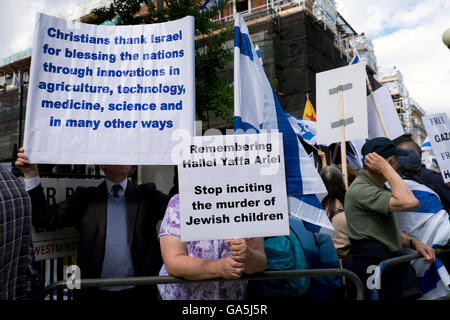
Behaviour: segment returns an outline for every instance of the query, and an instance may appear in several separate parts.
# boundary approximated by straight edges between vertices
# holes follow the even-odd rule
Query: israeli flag
[[[257,133],[264,129],[268,131],[275,131],[283,133],[283,142],[285,163],[287,191],[290,215],[303,220],[306,228],[313,232],[319,232],[334,235],[335,231],[320,203],[327,193],[326,188],[311,159],[306,152],[297,137],[285,113],[277,99],[264,72],[263,67],[250,38],[247,26],[241,15],[237,13],[235,17],[234,66],[234,106],[235,110],[234,127],[236,133]]]
[[[355,54],[353,58],[350,62],[349,65],[352,65],[360,62],[360,60],[358,52],[356,48],[354,48],[355,52]]]
[[[203,12],[205,10],[209,10],[213,8],[214,6],[219,7],[221,5],[222,1],[220,0],[206,0],[202,5],[199,10],[199,12]]]
[[[362,155],[362,148],[366,141],[366,139],[360,139],[358,140],[354,140],[350,142],[354,151],[355,151],[358,162],[362,163],[360,164],[363,165],[364,163],[364,158]]]
[[[446,245],[450,239],[450,224],[449,215],[443,207],[437,194],[429,188],[412,180],[404,180],[414,195],[420,201],[420,206],[416,211],[410,212],[397,212],[397,218],[400,230],[411,236],[418,239],[427,245],[434,248]],[[424,264],[423,259],[413,260],[411,263],[415,270],[420,282],[421,289],[424,294],[421,300],[430,300],[445,296],[450,294],[450,277],[447,270],[438,257],[433,264]]]
[[[361,163],[359,159],[354,155],[348,151],[346,151],[347,156],[347,160],[352,167],[356,169],[362,169]]]
[[[296,135],[302,139],[302,140],[311,145],[317,145],[317,123],[313,121],[304,119],[300,119],[296,117],[289,114],[286,114],[291,125]]]
[[[428,137],[424,140],[424,141],[422,145],[421,144],[421,148],[422,152],[431,151],[432,151],[431,143]]]

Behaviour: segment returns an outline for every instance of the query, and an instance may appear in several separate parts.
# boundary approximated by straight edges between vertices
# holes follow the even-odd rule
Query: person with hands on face
[[[266,259],[263,238],[218,240],[181,242],[180,223],[179,194],[172,197],[167,208],[161,227],[159,235],[161,250],[164,263],[159,275],[163,276],[168,275],[184,278],[190,280],[202,280],[219,278],[228,279],[239,279],[244,273],[249,274],[265,271]],[[245,296],[247,281],[215,281],[213,282],[198,282],[163,284],[158,285],[160,295],[163,300],[243,300]]]
[[[398,156],[404,156],[407,152],[396,147],[389,138],[378,137],[366,141],[362,149],[362,153],[364,157],[364,169],[359,171],[357,177],[348,189],[345,198],[345,213],[347,221],[348,236],[352,245],[349,257],[344,263],[344,267],[356,273],[365,285],[370,275],[367,271],[369,266],[378,265],[381,261],[403,255],[403,247],[411,248],[422,254],[426,263],[434,262],[435,256],[434,249],[400,231],[396,217],[395,211],[414,211],[419,207],[419,203],[401,177],[397,174]],[[384,271],[381,281],[381,287],[380,298],[392,300],[405,299],[416,299],[422,296],[414,270],[409,263],[391,267]],[[366,293],[369,298],[371,294],[370,286],[366,286]],[[384,185],[388,182],[390,190]]]

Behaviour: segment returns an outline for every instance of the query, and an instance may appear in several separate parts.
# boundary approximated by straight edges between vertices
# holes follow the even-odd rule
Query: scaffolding
[[[21,54],[12,55],[15,59],[6,58],[6,61],[11,61],[10,63],[0,66],[0,162],[10,161],[12,157],[14,146],[22,140],[24,116],[25,114],[25,105],[27,94],[28,81],[31,56],[25,56]]]
[[[377,80],[384,85],[388,87],[392,98],[395,105],[401,122],[406,133],[410,133],[415,141],[420,145],[422,144],[426,137],[426,132],[422,121],[422,117],[426,113],[411,96],[403,81],[403,74],[395,67],[393,68],[386,68],[380,69],[377,75]]]

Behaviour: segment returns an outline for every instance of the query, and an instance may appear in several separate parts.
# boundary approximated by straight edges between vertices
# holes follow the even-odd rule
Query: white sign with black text
[[[422,118],[427,134],[430,140],[432,149],[437,159],[440,169],[443,178],[446,183],[450,182],[450,123],[446,114],[444,112],[439,114],[424,116]]]
[[[192,142],[184,147],[183,159],[178,166],[179,176],[181,231],[181,241],[188,241],[228,239],[285,235],[289,234],[289,223],[282,136],[279,132],[269,134],[255,134],[193,137]]]

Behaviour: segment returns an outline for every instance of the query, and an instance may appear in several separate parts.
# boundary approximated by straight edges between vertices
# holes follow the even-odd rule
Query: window
[[[247,11],[249,9],[248,0],[236,0],[236,12],[240,12]]]

